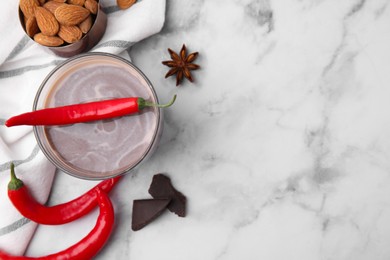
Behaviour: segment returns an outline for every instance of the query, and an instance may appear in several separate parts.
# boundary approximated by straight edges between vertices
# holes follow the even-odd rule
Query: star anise
[[[198,56],[198,52],[196,52],[192,53],[187,56],[186,52],[187,52],[185,44],[183,44],[179,54],[178,54],[169,48],[168,47],[168,52],[169,52],[172,59],[173,60],[164,61],[161,63],[171,68],[165,76],[165,78],[169,77],[175,74],[176,74],[176,86],[178,86],[181,82],[183,78],[183,76],[189,80],[190,82],[194,82],[191,74],[191,70],[195,70],[200,68],[200,66],[196,64],[192,63],[197,57]]]

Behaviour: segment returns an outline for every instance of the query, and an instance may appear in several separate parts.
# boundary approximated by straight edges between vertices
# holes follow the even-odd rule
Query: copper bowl
[[[99,0],[97,0],[98,4],[98,10],[96,14],[97,15],[93,15],[93,24],[89,31],[85,34],[82,37],[79,41],[72,43],[65,43],[61,46],[53,47],[46,46],[36,43],[44,48],[49,50],[59,56],[64,57],[71,57],[78,54],[89,51],[91,49],[100,41],[105,32],[107,24],[107,16],[102,9],[100,3],[99,5]],[[24,16],[22,12],[19,7],[19,17],[20,23],[23,29],[27,36],[35,42],[34,39],[27,34],[25,25]]]

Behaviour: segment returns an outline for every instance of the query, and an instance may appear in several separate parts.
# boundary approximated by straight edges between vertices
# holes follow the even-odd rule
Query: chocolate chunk
[[[132,226],[132,230],[136,231],[141,229],[151,222],[163,213],[167,206],[171,200],[169,199],[144,199],[140,200],[133,200]]]
[[[171,201],[168,206],[168,209],[176,214],[181,217],[185,217],[186,213],[186,197],[181,193],[175,189],[171,183],[170,178],[162,174],[157,174],[153,176],[153,179],[149,189],[149,193],[151,194],[153,198],[158,199],[167,198],[171,198]]]

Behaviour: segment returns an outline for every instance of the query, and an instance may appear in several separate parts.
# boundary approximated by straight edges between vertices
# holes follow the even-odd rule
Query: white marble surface
[[[167,19],[162,32],[134,46],[131,51],[134,63],[141,68],[154,84],[161,100],[168,100],[174,93],[178,94],[177,103],[165,113],[165,129],[160,147],[149,161],[136,171],[127,175],[111,195],[115,206],[117,221],[112,238],[96,259],[166,260],[277,259],[321,260],[336,259],[390,259],[390,36],[390,3],[386,0],[287,0],[283,1],[253,0],[207,1],[167,0]],[[140,231],[131,231],[132,200],[151,197],[147,191],[153,175],[161,171],[170,176],[174,185],[188,197],[188,216],[180,218],[168,212]],[[91,229],[97,215],[96,211],[75,224],[53,227],[40,226],[26,254],[41,255],[60,250],[77,241]],[[195,83],[176,88],[174,78],[164,79],[167,69],[160,62],[169,58],[166,48],[179,49],[184,42],[190,51],[200,51],[197,61],[203,69],[194,72]],[[54,204],[73,198],[93,184],[58,173],[50,201]]]

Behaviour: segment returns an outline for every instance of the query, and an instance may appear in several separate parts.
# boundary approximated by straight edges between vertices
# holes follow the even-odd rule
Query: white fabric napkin
[[[0,249],[12,254],[23,255],[35,231],[37,224],[24,218],[11,204],[7,195],[7,187],[10,177],[9,173],[10,161],[14,162],[17,176],[28,185],[36,198],[43,204],[47,201],[55,174],[55,168],[45,157],[38,147],[31,126],[23,126],[8,128],[4,125],[5,120],[14,115],[24,112],[31,111],[34,98],[37,90],[44,78],[54,67],[66,59],[54,55],[41,47],[26,36],[19,23],[18,12],[18,1],[3,1],[0,10],[0,138]],[[135,43],[147,37],[160,31],[165,21],[165,0],[139,0],[130,9],[122,10],[117,8],[115,0],[100,0],[100,4],[107,15],[108,22],[106,31],[102,39],[92,51],[107,52],[119,55],[129,59],[128,50]]]

